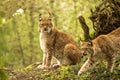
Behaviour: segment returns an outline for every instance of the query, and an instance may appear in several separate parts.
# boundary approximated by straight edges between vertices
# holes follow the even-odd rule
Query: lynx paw
[[[43,69],[47,68],[43,65],[40,65],[36,67],[39,69]]]
[[[80,71],[78,72],[78,76],[79,76],[84,73]]]
[[[52,68],[56,68],[55,69],[60,67],[60,65],[58,64],[54,64],[53,63]]]

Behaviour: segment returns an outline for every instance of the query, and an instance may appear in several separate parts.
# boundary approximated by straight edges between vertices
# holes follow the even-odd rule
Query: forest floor
[[[61,67],[56,69],[45,69],[47,70],[43,69],[45,70],[39,69],[37,68],[38,64],[32,64],[22,69],[16,70],[14,70],[4,69],[5,72],[7,72],[9,77],[7,79],[3,78],[0,78],[0,80],[120,80],[120,66],[116,67],[115,68],[113,73],[111,73],[107,72],[106,67],[105,69],[105,65],[102,64],[98,65],[93,69],[91,73],[86,73],[82,75],[78,76],[77,73],[79,71],[80,65],[64,66]]]

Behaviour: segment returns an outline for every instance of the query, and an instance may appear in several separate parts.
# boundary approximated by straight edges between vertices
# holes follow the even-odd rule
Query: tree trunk
[[[34,2],[31,2],[30,12],[29,16],[30,14],[30,20],[31,24],[29,33],[30,45],[29,43],[30,49],[30,55],[31,53],[30,58],[30,64],[33,62],[34,56],[35,55],[34,50],[34,45],[33,47],[34,41],[33,43],[34,39],[34,34],[33,36],[34,30],[34,22],[35,24],[33,16],[34,5]]]
[[[25,65],[25,61],[23,48],[22,47],[20,34],[18,30],[16,29],[19,27],[17,27],[15,18],[13,18],[13,26],[15,26],[14,30],[17,35],[16,37],[18,37],[16,39],[18,43],[19,50],[18,51],[20,54],[20,60],[22,60],[22,65]]]

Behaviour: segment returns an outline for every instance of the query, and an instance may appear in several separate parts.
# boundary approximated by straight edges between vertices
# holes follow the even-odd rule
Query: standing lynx
[[[104,59],[106,60],[108,64],[107,63],[107,67],[108,71],[112,72],[113,70],[114,65],[114,61],[117,56],[118,52],[120,55],[120,28],[117,29],[106,35],[101,35],[99,36],[95,39],[90,42],[88,42],[84,43],[84,44],[81,48],[82,51],[80,51],[86,53],[84,54],[89,54],[88,60],[85,62],[79,71],[78,74],[79,75],[90,70],[95,66],[98,61],[102,61]]]
[[[54,56],[56,58],[59,65],[59,66],[64,65],[73,65],[79,62],[80,56],[81,56],[80,53],[79,48],[76,43],[70,36],[65,33],[58,30],[54,27],[50,18],[49,17],[47,18],[42,18],[40,15],[40,20],[38,30],[39,28],[40,36],[40,46],[43,52],[43,60],[42,65],[41,65],[37,67],[44,68],[49,68],[51,65],[51,61]]]

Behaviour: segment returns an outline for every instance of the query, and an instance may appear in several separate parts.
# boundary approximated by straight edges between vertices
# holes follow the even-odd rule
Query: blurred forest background
[[[18,69],[26,66],[33,63],[37,62],[41,62],[42,58],[42,52],[39,45],[39,40],[38,23],[39,19],[38,17],[40,12],[47,10],[53,13],[53,22],[55,26],[56,27],[61,30],[73,36],[73,37],[80,45],[80,36],[82,40],[83,38],[83,32],[81,28],[81,26],[78,20],[78,16],[82,15],[83,16],[85,17],[87,25],[89,25],[90,29],[90,35],[92,36],[94,33],[94,31],[92,27],[92,23],[89,19],[88,17],[90,16],[90,9],[94,9],[96,5],[100,4],[101,1],[99,0],[0,0],[0,67],[7,67],[13,69]]]

